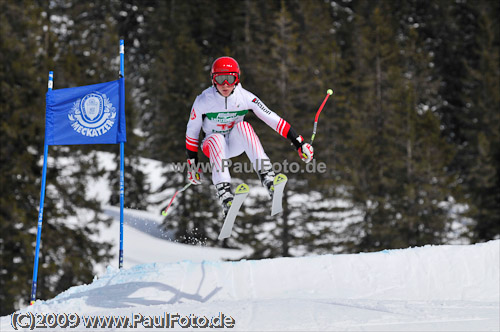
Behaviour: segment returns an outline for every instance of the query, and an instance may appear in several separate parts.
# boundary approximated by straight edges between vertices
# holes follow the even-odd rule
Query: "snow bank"
[[[424,301],[442,300],[451,301],[498,301],[500,297],[499,285],[500,277],[500,240],[482,244],[459,246],[429,246],[418,248],[349,255],[328,255],[298,258],[284,258],[255,261],[223,262],[207,262],[195,263],[188,261],[164,264],[146,264],[119,271],[109,269],[107,274],[87,286],[74,287],[47,303],[61,303],[88,296],[98,302],[114,298],[119,285],[141,289],[146,285],[151,291],[139,293],[144,301],[160,298],[175,302],[181,298],[185,301],[241,301],[295,298],[401,300]]]
[[[498,331],[500,322],[499,312],[500,302],[500,240],[475,245],[431,246],[408,249],[346,255],[327,255],[298,258],[284,258],[255,261],[221,262],[211,261],[143,264],[119,270],[108,267],[107,272],[91,284],[71,288],[49,301],[37,301],[33,306],[23,309],[20,313],[75,313],[83,317],[90,315],[112,317],[165,317],[167,312],[186,317],[216,317],[222,314],[231,317],[235,330],[270,331],[296,330],[325,331],[353,330],[360,331]],[[10,324],[12,315],[1,318],[1,330],[13,330]],[[139,325],[126,328],[144,330],[144,325]],[[112,330],[121,330],[115,326]]]
[[[215,248],[198,245],[190,245],[173,242],[169,240],[173,236],[161,228],[162,218],[160,214],[130,209],[124,209],[124,259],[123,266],[127,269],[139,264],[152,263],[168,263],[177,262],[183,260],[189,260],[195,263],[201,262],[205,260],[215,261],[230,260],[236,260],[249,254],[250,250],[239,250],[233,249]],[[111,261],[114,267],[118,265],[119,231],[119,215],[120,211],[119,207],[107,206],[103,206],[104,215],[114,218],[110,227],[101,226],[101,231],[99,235],[99,240],[112,243],[115,249],[114,252],[116,255]],[[106,265],[96,267],[99,277],[106,271]]]

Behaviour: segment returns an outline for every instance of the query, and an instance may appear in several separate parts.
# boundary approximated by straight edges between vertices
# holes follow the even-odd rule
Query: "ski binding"
[[[235,220],[238,213],[245,199],[249,193],[249,186],[243,183],[237,186],[233,200],[230,208],[226,216],[225,220],[218,238],[220,240],[230,237]]]
[[[281,173],[277,175],[276,175],[273,182],[274,190],[273,198],[272,201],[272,205],[271,216],[273,216],[283,211],[282,204],[282,200],[284,189],[288,179],[286,175]]]

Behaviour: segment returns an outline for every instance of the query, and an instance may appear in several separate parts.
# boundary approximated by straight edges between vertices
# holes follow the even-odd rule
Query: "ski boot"
[[[232,203],[234,196],[233,192],[232,192],[230,183],[224,182],[220,183],[215,185],[215,186],[217,190],[217,195],[219,199],[223,209],[224,214],[224,218],[226,217],[229,210],[232,204]]]
[[[258,174],[259,177],[263,186],[267,189],[271,199],[273,198],[274,191],[274,187],[273,183],[275,175],[274,171],[270,170],[266,170],[268,171],[259,171]]]

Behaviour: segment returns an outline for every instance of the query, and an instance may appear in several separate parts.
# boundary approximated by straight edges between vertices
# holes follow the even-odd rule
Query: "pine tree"
[[[145,80],[143,96],[143,109],[141,121],[141,128],[146,134],[145,144],[148,148],[144,151],[148,156],[166,163],[181,163],[186,161],[185,144],[185,129],[195,97],[210,84],[209,74],[203,65],[201,46],[196,43],[197,36],[195,34],[198,20],[206,20],[192,3],[171,1],[158,3],[147,24],[150,34],[144,41],[151,56],[142,74]],[[168,230],[175,229],[176,240],[184,242],[204,242],[212,244],[218,239],[211,229],[219,223],[219,206],[213,191],[209,174],[204,175],[204,185],[186,190],[177,201],[178,206],[175,211],[165,219],[164,224]],[[162,192],[169,189],[179,189],[185,180],[185,174],[173,174],[168,170],[164,175],[166,181],[158,190]],[[199,161],[204,162],[208,161],[199,151]]]
[[[264,90],[263,98],[266,104],[291,123],[299,133],[311,130],[318,102],[322,100],[328,87],[327,78],[332,72],[331,53],[335,52],[335,43],[331,39],[329,8],[328,4],[296,2],[280,2],[278,6],[263,8],[267,14],[274,12],[274,16],[265,21],[266,16],[262,13],[261,17],[256,18],[260,31],[249,34],[246,40],[259,40],[259,45],[273,45],[270,57],[262,50],[249,59],[256,83],[255,91]],[[330,249],[338,243],[331,239],[333,231],[327,227],[338,221],[314,216],[325,216],[325,206],[318,207],[306,198],[312,187],[319,191],[318,196],[323,197],[334,194],[330,189],[332,184],[329,173],[317,174],[299,173],[289,173],[289,181],[284,197],[284,209],[283,214],[273,218],[268,215],[269,203],[267,195],[259,195],[245,204],[256,215],[246,216],[235,227],[242,244],[250,242],[255,251],[252,258],[297,255],[316,250],[312,243],[322,243],[322,247]],[[292,147],[283,150],[283,145],[288,146],[289,142],[274,139],[276,133],[255,120],[252,124],[256,129],[266,150],[273,161],[285,160],[288,164],[293,162],[302,163]],[[328,136],[332,129],[331,122],[327,117],[322,124],[327,132],[323,134],[318,155],[326,160],[332,157]],[[258,9],[246,6],[246,13],[256,13]],[[272,235],[262,239],[261,232],[268,232]],[[268,32],[261,27],[268,27]],[[306,164],[299,164],[304,169]],[[260,240],[251,240],[256,237]],[[252,17],[249,22],[254,22]]]
[[[436,109],[438,80],[430,71],[431,51],[423,44],[416,28],[407,28],[407,23],[395,21],[387,2],[382,2],[372,8],[362,8],[373,13],[365,22],[361,22],[358,68],[359,72],[358,89],[360,105],[356,110],[356,117],[352,124],[356,134],[351,143],[355,148],[357,157],[353,159],[353,199],[364,212],[364,221],[350,225],[351,230],[358,228],[355,233],[361,241],[354,246],[366,250],[444,242],[450,226],[449,211],[442,205],[454,191],[453,182],[454,178],[444,171],[451,160],[452,150],[441,137],[439,117],[431,110]]]
[[[1,284],[2,292],[0,299],[2,314],[8,314],[29,300],[37,219],[37,209],[40,196],[41,174],[44,132],[44,111],[47,70],[53,64],[52,57],[57,49],[50,46],[57,39],[56,32],[61,30],[68,21],[55,22],[51,14],[54,3],[46,7],[27,1],[18,3],[12,2],[1,2],[1,50],[2,57],[0,75],[2,75],[1,112],[3,127],[1,133],[2,146],[1,161],[2,172],[1,217],[1,235],[0,245],[2,260]],[[97,225],[105,220],[89,211],[99,211],[96,201],[85,197],[85,179],[97,171],[88,157],[82,158],[81,153],[71,154],[71,147],[50,147],[45,204],[38,279],[38,298],[46,299],[74,285],[91,282],[93,274],[93,265],[109,260],[109,244],[96,242],[92,239],[98,235]],[[69,154],[76,164],[66,167],[60,163]],[[70,225],[65,221],[72,215],[78,222]]]
[[[443,102],[437,110],[440,116],[443,134],[454,147],[456,154],[447,171],[456,175],[460,191],[454,194],[469,207],[468,216],[473,218],[471,240],[487,240],[498,236],[498,215],[497,210],[498,194],[496,189],[497,175],[498,154],[496,146],[498,128],[495,128],[498,104],[498,81],[498,24],[494,18],[499,12],[498,4],[487,1],[475,2],[441,2],[431,8],[435,18],[428,21],[428,34],[434,41],[436,71],[441,76],[442,82],[439,92]]]
[[[364,212],[364,221],[351,225],[350,228],[361,227],[356,236],[360,241],[359,246],[367,248],[387,245],[392,237],[388,233],[389,229],[383,225],[393,219],[390,203],[391,192],[396,180],[392,171],[398,162],[394,143],[386,130],[392,115],[392,111],[389,99],[390,91],[398,84],[389,78],[389,71],[397,68],[397,51],[394,38],[394,24],[389,10],[375,4],[373,6],[365,3],[357,9],[355,39],[356,37],[354,60],[355,71],[353,75],[354,81],[355,101],[352,107],[351,132],[346,143],[352,147],[348,167],[353,170],[351,175],[352,187],[352,198],[357,206]]]
[[[490,240],[500,236],[500,168],[499,164],[500,148],[500,116],[498,110],[500,106],[500,41],[499,25],[494,15],[500,11],[498,4],[483,1],[476,4],[477,28],[475,34],[475,42],[476,46],[474,57],[467,60],[467,70],[471,87],[471,92],[467,99],[473,119],[474,130],[468,134],[468,138],[471,143],[469,148],[476,157],[469,170],[466,179],[474,206],[470,214],[472,218],[476,221],[473,227],[473,240]]]

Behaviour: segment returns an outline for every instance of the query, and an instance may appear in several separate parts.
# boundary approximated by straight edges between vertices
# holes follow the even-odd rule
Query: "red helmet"
[[[226,81],[230,85],[239,84],[240,69],[238,64],[236,60],[230,57],[224,56],[226,57],[221,57],[215,60],[212,66],[211,72],[212,82],[214,84],[224,84]],[[218,82],[215,77],[220,76]]]

